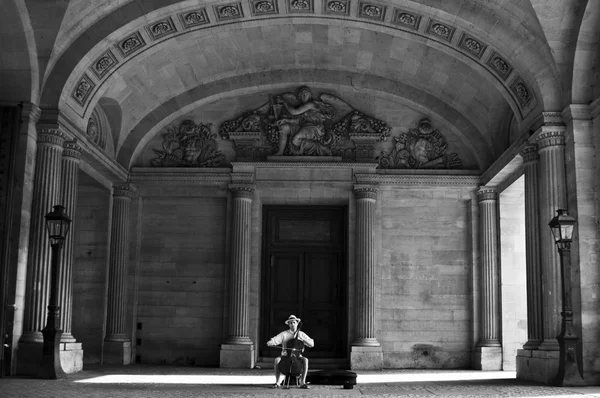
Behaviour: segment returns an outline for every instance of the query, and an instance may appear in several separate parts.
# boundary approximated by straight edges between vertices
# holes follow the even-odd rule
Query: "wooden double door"
[[[315,340],[315,347],[307,350],[305,354],[310,358],[334,359],[345,358],[347,354],[347,260],[346,252],[347,228],[346,224],[347,214],[346,207],[328,206],[324,207],[312,206],[264,206],[263,240],[261,337],[260,351],[259,355],[263,357],[274,357],[280,354],[280,350],[267,347],[266,342],[269,338],[286,329],[285,321],[291,313],[302,319],[301,329]]]

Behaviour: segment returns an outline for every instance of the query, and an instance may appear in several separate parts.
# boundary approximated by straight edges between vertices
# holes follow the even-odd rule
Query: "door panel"
[[[315,340],[315,347],[306,351],[307,356],[313,358],[344,358],[346,354],[346,337],[347,333],[346,314],[346,292],[347,276],[345,262],[345,207],[273,207],[267,206],[265,210],[263,252],[263,265],[262,318],[260,356],[273,357],[279,355],[280,350],[266,347],[266,340],[287,328],[284,322],[291,313],[303,319],[302,329]]]

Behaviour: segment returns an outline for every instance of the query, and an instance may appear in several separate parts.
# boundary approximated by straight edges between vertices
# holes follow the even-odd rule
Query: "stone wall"
[[[379,260],[381,272],[381,332],[379,336],[384,350],[384,368],[461,368],[470,367],[473,322],[471,309],[472,297],[470,209],[471,191],[467,188],[441,187],[424,189],[386,188],[380,191],[381,221],[381,254]]]
[[[219,364],[219,348],[223,338],[223,324],[226,266],[225,255],[226,227],[226,198],[202,197],[193,195],[182,197],[175,193],[171,196],[142,196],[141,241],[139,259],[136,353],[142,363],[149,363],[215,366]]]
[[[499,199],[500,233],[500,259],[502,334],[503,357],[502,366],[503,370],[515,371],[517,350],[522,348],[527,340],[527,303],[526,280],[525,227],[524,177],[521,177],[500,193]]]
[[[108,236],[110,213],[110,194],[109,190],[93,182],[80,171],[80,182],[77,193],[78,197],[76,215],[71,231],[76,231],[74,246],[72,334],[78,342],[83,343],[84,357],[84,363],[100,363],[102,359],[102,344],[104,335],[105,319],[107,267],[108,247]]]

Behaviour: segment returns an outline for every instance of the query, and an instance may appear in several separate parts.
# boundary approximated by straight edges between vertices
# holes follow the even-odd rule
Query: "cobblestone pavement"
[[[330,397],[334,398],[349,397],[485,397],[600,397],[600,387],[560,388],[518,381],[514,377],[514,372],[435,371],[427,372],[413,370],[391,371],[357,371],[357,385],[352,390],[346,390],[339,386],[313,385],[307,390],[297,388],[285,389],[272,389],[273,377],[270,370],[229,370],[206,368],[132,365],[124,367],[99,367],[89,368],[60,380],[43,380],[21,377],[0,378],[0,398],[30,397],[59,398],[133,397],[138,398],[238,397]]]

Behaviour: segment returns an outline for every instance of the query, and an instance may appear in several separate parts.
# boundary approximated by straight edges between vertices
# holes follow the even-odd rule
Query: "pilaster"
[[[565,163],[564,159],[565,145],[565,126],[557,123],[542,126],[542,131],[537,138],[538,152],[540,157],[539,170],[539,219],[540,225],[539,230],[541,253],[543,298],[543,331],[544,341],[539,346],[539,350],[558,351],[559,347],[556,337],[560,332],[561,287],[560,282],[560,259],[548,223],[555,215],[557,209],[566,208]]]
[[[373,185],[357,185],[353,188],[356,202],[356,243],[355,262],[356,270],[355,274],[356,288],[356,320],[355,337],[351,349],[351,369],[381,369],[383,365],[383,355],[381,346],[376,337],[375,312],[375,272],[376,258],[374,236],[376,203],[378,189]]]
[[[254,186],[250,184],[231,184],[229,187],[233,195],[233,206],[230,275],[230,286],[228,339],[221,345],[220,360],[220,366],[224,368],[253,368],[255,359],[253,342],[249,337],[249,284],[251,252],[251,211],[254,192]]]
[[[126,325],[126,307],[127,295],[126,291],[127,283],[127,268],[129,257],[129,217],[131,200],[136,194],[135,188],[130,184],[113,186],[113,198],[110,251],[109,261],[108,300],[107,311],[106,334],[104,348],[104,362],[108,364],[121,364],[126,365],[131,363],[131,342],[125,331]]]
[[[477,191],[480,213],[480,232],[481,240],[480,244],[481,256],[481,291],[480,306],[481,312],[480,316],[479,339],[474,352],[474,368],[482,370],[502,370],[502,349],[500,340],[501,324],[499,296],[500,292],[498,266],[498,193],[496,187],[482,187]]]

